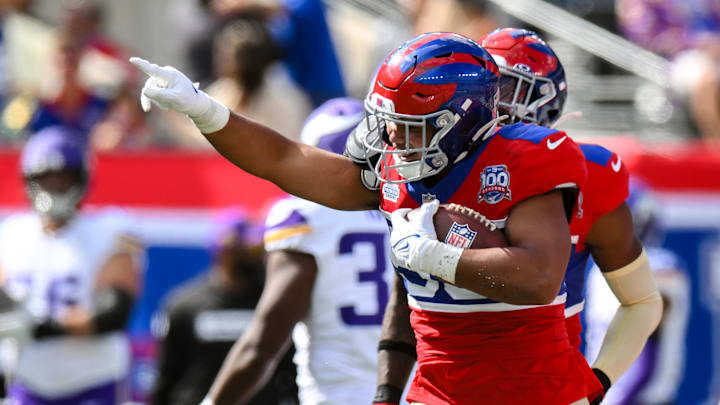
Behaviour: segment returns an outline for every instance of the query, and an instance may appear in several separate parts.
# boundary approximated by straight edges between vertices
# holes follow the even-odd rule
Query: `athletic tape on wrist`
[[[190,116],[191,119],[199,130],[204,134],[212,133],[218,131],[226,126],[229,120],[230,111],[226,106],[200,90],[197,91],[210,102],[207,110],[197,116]]]
[[[434,240],[427,240],[422,242],[424,246],[418,247],[421,252],[421,264],[418,266],[419,270],[436,276],[450,283],[454,283],[456,273],[457,265],[464,249]]]

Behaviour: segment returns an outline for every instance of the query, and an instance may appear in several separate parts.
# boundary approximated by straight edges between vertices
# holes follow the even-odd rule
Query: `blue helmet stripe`
[[[478,54],[478,45],[468,39],[452,37],[453,38],[442,37],[424,44],[418,48],[405,59],[401,65],[401,69],[403,73],[407,73],[407,71],[417,64],[419,64],[443,54],[452,53],[464,53],[473,55],[484,59],[485,55]]]

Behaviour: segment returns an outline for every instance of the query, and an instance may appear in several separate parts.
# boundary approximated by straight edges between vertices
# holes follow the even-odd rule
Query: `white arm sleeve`
[[[597,368],[603,371],[614,383],[631,366],[640,354],[645,345],[648,338],[653,332],[659,323],[662,313],[662,300],[651,272],[647,256],[644,250],[639,257],[629,264],[619,269],[603,274],[609,286],[621,304],[618,308],[609,326],[593,368]]]

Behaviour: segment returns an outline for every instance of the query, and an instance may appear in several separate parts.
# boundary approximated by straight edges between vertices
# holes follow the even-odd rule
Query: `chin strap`
[[[550,124],[550,128],[554,129],[556,128],[561,124],[567,121],[574,119],[581,118],[583,114],[582,115],[582,111],[577,111],[573,112],[567,113],[561,116],[551,125]]]
[[[489,138],[493,134],[496,127],[502,122],[510,118],[508,114],[502,115],[490,121],[481,128],[480,128],[476,134],[473,138],[474,142],[480,134],[483,134],[481,140],[483,141]]]
[[[494,134],[497,127],[501,122],[509,118],[509,115],[502,115],[490,121],[481,127],[475,134],[469,144],[470,145],[468,149],[460,153],[456,159],[454,160],[453,164],[457,163],[466,157],[476,144],[477,139],[482,136],[481,141],[484,141]]]

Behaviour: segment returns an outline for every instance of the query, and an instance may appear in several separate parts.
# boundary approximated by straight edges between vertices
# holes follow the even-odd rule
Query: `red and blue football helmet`
[[[438,174],[445,168],[460,161],[477,145],[492,134],[497,123],[497,106],[499,70],[490,54],[475,42],[460,35],[449,33],[427,33],[419,36],[407,42],[388,56],[380,68],[365,102],[369,132],[365,145],[369,150],[380,154],[380,158],[373,167],[381,181],[393,183],[403,183],[417,180]],[[391,122],[397,124],[398,130],[404,128],[407,148],[397,149],[388,141],[385,124]],[[410,148],[410,128],[421,129],[423,147]],[[418,160],[405,161],[400,157],[420,153]],[[402,180],[390,180],[389,173],[395,169]],[[435,132],[431,137],[428,125],[434,127]],[[376,142],[380,137],[386,142]]]
[[[67,220],[74,214],[80,202],[86,194],[90,171],[87,145],[80,133],[70,128],[59,126],[52,126],[41,130],[30,137],[22,152],[20,164],[23,177],[25,181],[27,195],[35,211],[43,215],[59,220]],[[45,190],[37,180],[48,172],[70,171],[74,176],[74,183],[70,188],[62,192]]]
[[[486,36],[480,44],[492,55],[499,67],[501,73],[500,88],[499,113],[509,115],[511,123],[526,122],[547,126],[554,124],[561,115],[567,96],[567,84],[564,70],[558,57],[539,35],[532,31],[515,28],[502,28],[494,31]]]

